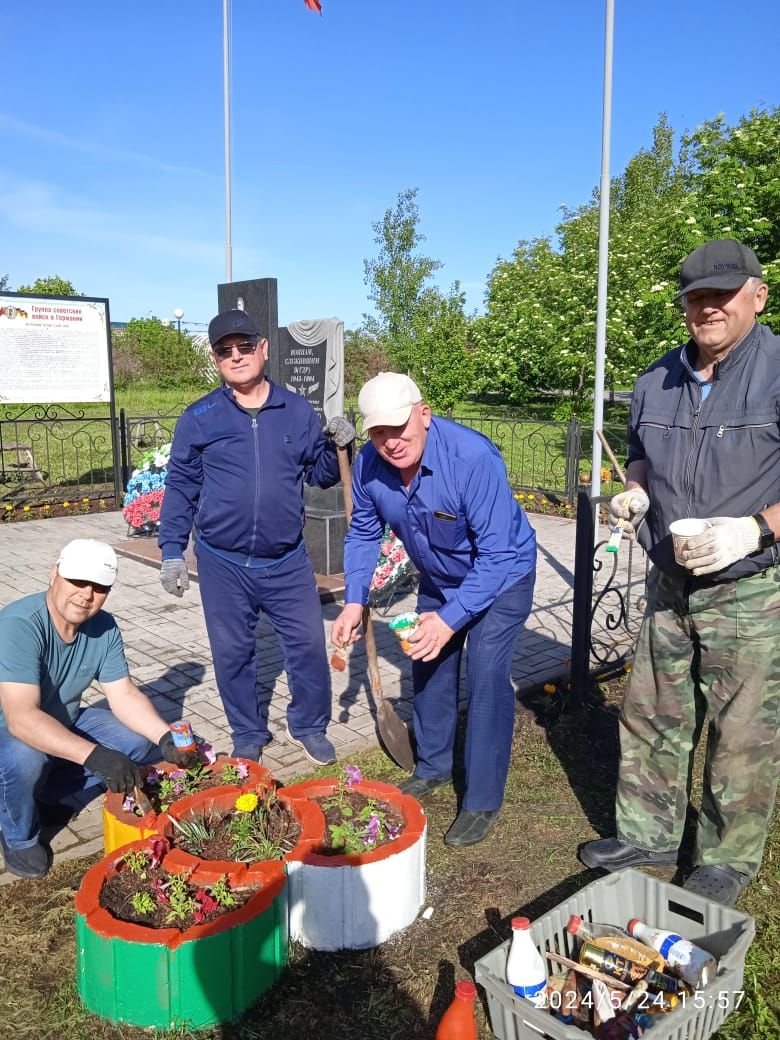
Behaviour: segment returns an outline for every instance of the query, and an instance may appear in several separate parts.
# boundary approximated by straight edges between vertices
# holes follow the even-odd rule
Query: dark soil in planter
[[[351,819],[357,820],[371,800],[376,807],[377,813],[384,822],[377,841],[364,851],[369,851],[389,843],[403,832],[404,818],[393,806],[382,800],[368,798],[357,791],[348,790],[341,797],[330,795],[313,798],[322,810],[326,823],[326,836],[324,844],[317,849],[318,853],[325,855],[342,855],[346,852],[342,844],[334,845],[331,826],[339,826],[344,820],[344,814],[338,802],[340,801],[349,805],[353,811]],[[392,838],[388,833],[388,826],[393,834]]]
[[[244,905],[256,890],[253,886],[231,889],[230,893],[235,900],[235,904],[231,906],[218,905],[214,908],[202,908],[189,912],[181,918],[169,919],[170,905],[158,904],[153,912],[144,914],[135,910],[132,904],[132,897],[138,893],[149,893],[154,896],[155,889],[164,891],[172,875],[161,867],[149,868],[144,878],[125,868],[105,881],[100,894],[100,905],[111,913],[117,919],[155,929],[168,928],[177,928],[181,930],[215,919]],[[209,896],[209,888],[188,883],[189,894],[201,904],[204,895]]]
[[[148,772],[143,778],[142,788],[143,792],[148,798],[155,812],[159,813],[169,807],[174,801],[192,794],[231,784],[240,784],[247,781],[223,779],[222,774],[225,765],[218,763],[214,765],[205,767],[203,775],[197,778],[197,782],[187,785],[181,792],[161,798],[161,784],[148,781]],[[129,814],[137,817],[144,815],[141,811],[133,810]]]
[[[217,810],[206,811],[205,817],[190,817],[190,819],[205,819],[206,824],[213,833],[212,837],[201,843],[194,844],[174,826],[171,836],[174,845],[204,860],[233,860],[239,862],[252,863],[267,859],[279,859],[294,848],[301,835],[301,826],[293,811],[280,801],[275,801],[264,814],[265,820],[264,834],[266,839],[281,850],[276,856],[254,855],[249,851],[234,850],[235,839],[228,828],[236,813]],[[185,824],[190,821],[181,820]]]

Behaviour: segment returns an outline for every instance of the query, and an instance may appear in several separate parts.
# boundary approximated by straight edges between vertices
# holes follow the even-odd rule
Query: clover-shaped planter
[[[419,803],[396,787],[382,782],[363,780],[352,785],[352,791],[389,804],[404,818],[404,828],[395,840],[359,855],[326,855],[313,850],[288,865],[288,888],[290,937],[313,949],[324,950],[371,948],[381,943],[413,922],[425,897],[425,861],[427,822]],[[324,778],[308,780],[282,789],[281,795],[306,804],[306,800],[334,796],[340,787],[337,779]]]
[[[123,809],[125,795],[106,792],[103,805],[104,850],[107,855],[126,844],[162,832],[165,814],[152,811],[140,817],[131,811]],[[206,789],[209,793],[228,790],[233,798],[246,789],[255,789],[259,786],[266,788],[272,787],[274,782],[270,771],[257,763],[227,756],[218,756],[216,761],[208,768],[218,773],[227,765],[243,764],[248,772],[246,781],[240,785],[223,785]],[[182,768],[171,763],[163,762],[158,765],[140,768],[143,777],[153,770],[170,774]]]
[[[244,905],[212,920],[181,930],[174,928],[156,929],[121,921],[100,905],[100,893],[105,880],[123,868],[123,856],[114,854],[103,859],[86,873],[75,899],[78,992],[89,1010],[105,1019],[146,1027],[169,1028],[184,1026],[199,1028],[234,1019],[252,1005],[276,982],[287,962],[288,942],[286,883],[283,864],[271,861],[255,867],[252,881],[260,887]],[[202,885],[212,885],[220,874],[203,863],[192,873],[192,880]],[[149,842],[137,840],[120,851],[143,850]],[[178,872],[169,852],[164,867],[170,873]]]
[[[288,797],[285,791],[279,791],[279,800],[296,819],[300,827],[300,833],[294,847],[280,858],[279,862],[289,864],[307,858],[315,848],[321,845],[324,837],[325,823],[321,810],[313,803]],[[171,806],[163,823],[162,832],[176,845],[178,832],[171,820],[185,822],[214,810],[227,812],[234,808],[238,789],[223,787],[200,792],[179,800]],[[226,874],[233,884],[252,884],[257,870],[262,875],[264,861],[246,863],[233,860],[208,860],[193,854],[180,847],[174,847],[169,854],[168,861],[176,863],[181,870],[190,870],[204,865],[218,875]],[[244,791],[256,790],[256,786],[245,785]],[[268,789],[268,784],[260,785],[261,792]]]

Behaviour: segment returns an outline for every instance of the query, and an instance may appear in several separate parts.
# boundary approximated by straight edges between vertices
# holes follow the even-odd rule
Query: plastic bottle
[[[171,723],[169,727],[171,732],[174,746],[180,751],[191,752],[195,752],[197,748],[191,725],[187,720],[182,720]]]
[[[619,956],[636,962],[644,966],[663,970],[665,963],[663,957],[653,948],[635,939],[625,930],[615,925],[584,921],[577,915],[572,915],[565,929],[582,943],[591,943]]]
[[[478,1036],[476,1021],[474,1013],[474,1002],[477,990],[475,984],[469,981],[461,981],[456,984],[455,995],[449,1007],[445,1012],[437,1028],[435,1035],[435,1040],[477,1040]]]
[[[651,989],[666,993],[676,994],[679,987],[678,980],[674,977],[658,971],[607,950],[593,943],[584,943],[579,954],[580,963],[596,969],[609,977],[617,979],[630,985],[644,979]]]
[[[511,923],[513,933],[507,961],[506,975],[507,981],[517,995],[529,1000],[538,1008],[547,1008],[547,978],[545,962],[533,942],[530,930],[530,920],[526,917],[513,917]]]
[[[715,978],[717,970],[717,961],[711,954],[675,933],[653,928],[637,919],[633,919],[627,924],[630,934],[635,935],[639,940],[657,950],[665,959],[679,977],[695,990],[702,989]]]

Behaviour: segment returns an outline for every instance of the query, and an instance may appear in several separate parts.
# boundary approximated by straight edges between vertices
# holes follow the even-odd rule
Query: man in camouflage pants
[[[780,338],[755,320],[766,303],[767,289],[756,253],[732,239],[710,241],[689,255],[681,267],[680,287],[690,342],[667,353],[637,380],[629,418],[629,451],[626,489],[610,501],[611,522],[642,542],[653,564],[648,584],[648,602],[620,720],[621,757],[616,804],[617,836],[587,842],[578,853],[585,865],[610,870],[645,864],[676,863],[689,800],[692,756],[706,717],[708,728],[703,797],[698,822],[694,867],[683,887],[731,906],[760,866],[774,802],[778,771],[777,727],[780,716],[780,561],[777,544],[780,522]],[[688,538],[676,561],[668,525],[686,516],[708,520],[704,534]]]

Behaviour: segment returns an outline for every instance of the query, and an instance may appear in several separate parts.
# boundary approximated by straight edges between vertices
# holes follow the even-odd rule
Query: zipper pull
[[[721,437],[722,439],[725,427],[723,424],[721,424],[716,434],[716,437],[720,439]]]

